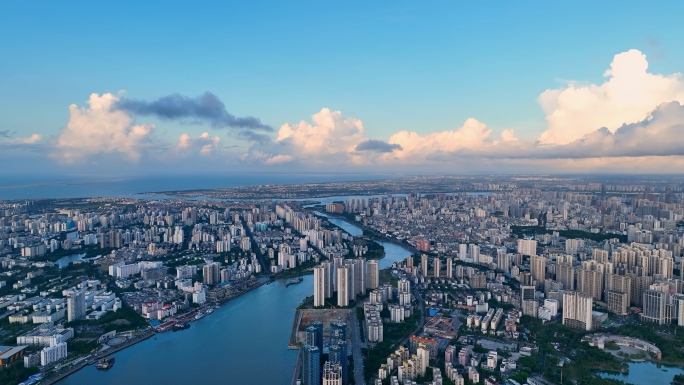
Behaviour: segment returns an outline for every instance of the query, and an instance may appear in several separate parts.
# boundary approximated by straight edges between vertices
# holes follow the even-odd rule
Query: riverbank
[[[74,366],[69,367],[65,372],[59,372],[52,376],[43,379],[38,383],[41,385],[50,385],[55,383],[93,363],[100,359],[113,354],[131,346],[132,346],[149,338],[156,334],[156,331],[151,327],[145,333],[128,340],[122,344],[105,350],[97,354],[91,358],[86,357],[80,362]]]
[[[145,340],[157,334],[157,330],[150,325],[150,329],[143,334],[127,341],[121,344],[100,352],[90,358],[86,357],[81,361],[74,365],[67,367],[64,372],[59,372],[52,376],[43,379],[37,384],[44,385],[51,385],[77,372],[101,358],[114,354]],[[227,297],[225,297],[216,301],[217,305],[221,306],[232,300],[237,298],[266,284],[273,282],[269,277],[268,279],[260,279],[255,283],[244,289]],[[194,317],[193,319],[186,321],[188,322],[195,321]],[[181,318],[181,316],[175,318]]]
[[[352,222],[348,217],[342,214],[325,212],[327,213],[318,213],[329,218],[334,218],[342,221],[361,230],[361,235],[372,240],[386,243],[390,243],[405,249],[413,254],[417,254],[421,253],[420,250],[409,244],[383,234],[369,227],[355,221]]]

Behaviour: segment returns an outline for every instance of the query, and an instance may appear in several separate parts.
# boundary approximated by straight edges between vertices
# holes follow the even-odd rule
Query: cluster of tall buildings
[[[340,322],[330,322],[330,337],[326,345],[323,334],[323,324],[320,322],[312,322],[306,329],[306,340],[300,352],[302,360],[301,380],[303,385],[345,385],[349,383],[349,364],[347,334],[347,324]],[[325,351],[328,355],[328,360],[322,364],[321,360]]]
[[[379,285],[379,265],[377,260],[371,260],[367,261],[365,258],[347,259],[340,257],[336,257],[331,261],[324,261],[314,268],[314,306],[317,307],[325,306],[326,301],[336,295],[335,302],[336,306],[346,307],[355,300],[357,295],[363,295],[369,289],[376,289]]]

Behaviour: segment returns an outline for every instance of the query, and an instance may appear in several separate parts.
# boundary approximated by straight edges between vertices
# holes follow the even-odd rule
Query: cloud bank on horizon
[[[216,165],[232,164],[253,167],[294,166],[302,168],[351,169],[373,165],[391,170],[429,165],[431,170],[457,172],[466,170],[493,171],[510,170],[562,171],[621,170],[636,171],[659,170],[665,165],[684,164],[684,81],[680,73],[665,75],[649,73],[646,55],[634,49],[616,55],[604,74],[605,80],[602,84],[569,83],[559,89],[547,89],[539,95],[538,102],[546,116],[546,128],[534,142],[517,139],[513,128],[496,135],[483,121],[471,117],[456,129],[436,132],[398,131],[385,140],[370,136],[361,120],[327,108],[312,115],[311,120],[282,124],[273,139],[274,128],[255,117],[235,117],[217,96],[209,92],[193,98],[178,94],[168,95],[152,101],[143,101],[109,93],[90,95],[87,107],[69,106],[69,119],[60,132],[46,142],[37,134],[24,138],[15,137],[14,131],[0,131],[0,145],[4,148],[37,145],[45,145],[51,157],[63,164],[83,165],[104,156],[136,163],[143,159],[164,164],[188,158],[212,158]],[[221,137],[204,132],[197,134],[183,133],[173,145],[159,136],[156,123],[136,123],[136,118],[155,118],[187,124],[207,124],[214,129],[226,129],[231,138],[247,142],[247,149],[238,153],[220,145]]]

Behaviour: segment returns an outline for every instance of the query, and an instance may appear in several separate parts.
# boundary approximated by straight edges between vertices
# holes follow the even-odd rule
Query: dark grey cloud
[[[209,122],[214,128],[239,128],[247,130],[258,130],[272,132],[272,127],[263,123],[256,117],[237,117],[227,111],[225,105],[217,96],[210,92],[206,92],[202,95],[193,98],[177,94],[165,96],[153,101],[147,101],[127,98],[123,97],[116,103],[115,108],[138,115],[150,115],[169,120],[184,119],[195,119]]]
[[[13,136],[16,132],[17,131],[4,130],[0,130],[0,137],[7,138],[9,138]]]
[[[237,133],[237,137],[250,141],[260,143],[267,143],[271,141],[271,137],[267,134],[263,134],[248,130],[243,130]]]
[[[402,146],[398,144],[391,144],[381,140],[376,140],[370,139],[360,143],[356,147],[356,151],[368,151],[384,153],[389,153],[395,150],[402,150]]]

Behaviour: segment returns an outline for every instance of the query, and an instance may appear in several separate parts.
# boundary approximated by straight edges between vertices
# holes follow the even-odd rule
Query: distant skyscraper
[[[532,255],[530,258],[530,271],[532,278],[536,283],[537,285],[543,283],[545,279],[546,269],[546,258],[540,256]]]
[[[81,290],[76,290],[70,292],[67,296],[67,311],[68,315],[67,320],[69,322],[80,319],[84,317],[86,313],[85,292]]]
[[[441,275],[441,262],[439,258],[437,257],[435,257],[433,261],[433,265],[434,275],[435,278],[439,278]]]
[[[508,253],[507,254],[505,248],[503,251],[497,252],[497,268],[502,271],[505,272],[510,272],[511,261],[511,257]]]
[[[357,294],[365,295],[366,289],[366,259],[362,257],[356,258],[355,271],[355,288]]]
[[[322,352],[324,344],[323,343],[323,324],[317,321],[313,321],[306,329],[306,344],[318,347],[320,352]]]
[[[320,264],[325,268],[324,275],[325,284],[324,287],[324,298],[328,298],[332,297],[334,284],[333,281],[334,274],[333,267],[332,263],[329,261],[325,261]]]
[[[517,252],[520,254],[524,255],[533,256],[537,255],[536,251],[537,247],[537,241],[535,240],[521,239],[518,240],[517,248]]]
[[[357,292],[356,287],[357,286],[356,275],[357,270],[356,265],[356,260],[346,260],[346,264],[348,277],[348,292],[347,290],[349,301],[355,301]]]
[[[422,275],[425,277],[427,277],[428,273],[428,257],[426,254],[422,254],[421,257],[421,263]]]
[[[316,307],[325,306],[325,298],[326,278],[325,266],[315,266],[314,269],[314,306]]]
[[[337,269],[337,305],[340,306],[345,307],[349,305],[350,298],[349,287],[349,270],[347,266],[342,266]]]
[[[337,281],[338,273],[338,269],[344,265],[344,258],[340,257],[334,257],[333,260],[333,269],[332,269],[334,277],[333,278],[333,291],[338,291],[338,285]]]
[[[559,263],[556,268],[556,281],[561,282],[565,290],[575,290],[575,270],[572,264],[564,263]]]
[[[367,263],[367,288],[371,290],[379,288],[379,264],[377,260],[369,260]]]
[[[651,285],[651,289],[647,290],[643,293],[643,311],[641,314],[641,320],[647,322],[651,322],[659,324],[665,324],[671,321],[671,319],[667,311],[667,306],[669,293],[658,290],[652,290],[655,285]]]
[[[453,262],[452,258],[447,258],[446,267],[446,277],[448,278],[452,278],[453,276]]]
[[[596,270],[589,270],[585,268],[577,270],[577,290],[591,296],[595,300],[599,301],[602,299],[603,291],[603,275],[600,271]]]
[[[631,297],[632,287],[632,277],[628,276],[612,274],[606,274],[604,281],[604,297],[605,301],[611,303],[608,300],[608,292],[613,291],[620,292],[625,294],[626,305],[628,308],[631,301],[632,301]],[[613,294],[613,297],[617,299],[616,294]]]
[[[302,381],[304,385],[321,385],[320,361],[321,353],[317,346],[305,345],[302,349]]]
[[[473,263],[478,264],[480,263],[480,247],[477,245],[473,244],[469,244],[468,246],[469,250],[469,256]]]
[[[348,384],[348,367],[347,344],[346,340],[344,341],[337,340],[330,346],[329,351],[329,361],[333,363],[337,363],[341,366],[342,370],[342,384]]]
[[[458,254],[459,260],[464,261],[466,260],[467,256],[467,244],[459,244],[459,250]]]

